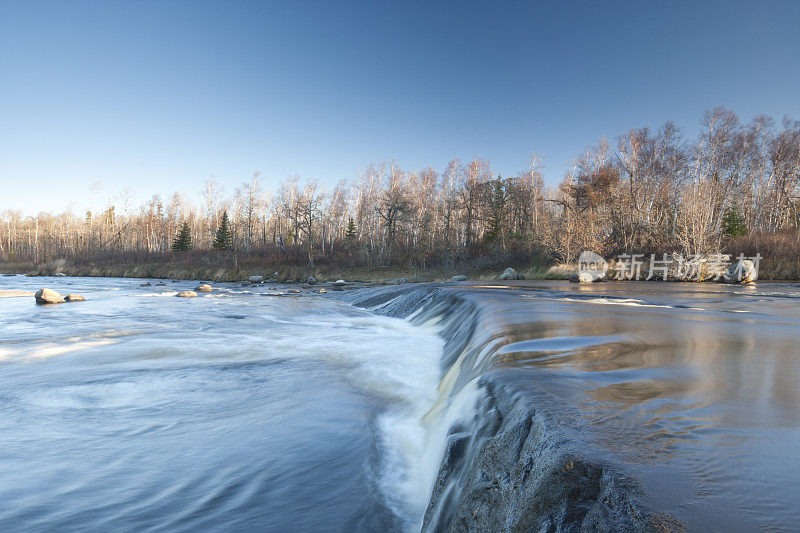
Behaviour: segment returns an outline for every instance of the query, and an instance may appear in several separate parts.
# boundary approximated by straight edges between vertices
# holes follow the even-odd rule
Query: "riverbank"
[[[455,276],[462,276],[475,281],[497,281],[508,266],[528,280],[564,280],[577,271],[576,265],[525,261],[489,257],[424,268],[417,268],[404,265],[371,268],[322,263],[312,268],[302,264],[279,264],[254,258],[243,258],[235,268],[227,261],[221,261],[218,257],[201,254],[178,256],[168,254],[159,259],[139,260],[77,261],[60,259],[41,262],[22,261],[0,262],[0,274],[22,274],[30,276],[51,276],[59,274],[78,277],[107,277],[199,280],[226,282],[245,280],[252,276],[261,276],[279,281],[302,281],[311,276],[320,281],[333,281],[340,279],[378,284],[433,282],[449,281]],[[800,281],[800,261],[767,257],[760,261],[758,279],[766,281]]]
[[[246,280],[251,276],[262,276],[266,279],[272,278],[282,282],[304,280],[311,276],[320,281],[334,281],[340,279],[381,284],[449,281],[455,276],[466,276],[469,280],[484,281],[499,280],[504,268],[482,268],[466,265],[461,268],[436,268],[418,269],[399,266],[373,269],[363,268],[333,268],[322,265],[314,268],[303,266],[269,265],[250,265],[236,269],[197,263],[151,263],[77,264],[62,260],[40,263],[26,262],[0,263],[0,274],[23,274],[29,276],[53,276],[59,274],[78,277],[104,277],[203,280],[226,282]],[[544,266],[540,265],[507,265],[529,280],[565,280],[576,270],[572,265]]]

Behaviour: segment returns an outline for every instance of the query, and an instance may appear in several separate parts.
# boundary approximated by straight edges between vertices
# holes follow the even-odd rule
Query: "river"
[[[87,297],[87,301],[37,307],[30,296],[0,298],[0,518],[4,530],[168,531],[348,531],[493,529],[626,526],[642,530],[659,523],[696,530],[796,529],[800,515],[796,507],[800,471],[800,288],[792,284],[763,283],[747,286],[645,282],[575,285],[559,282],[428,284],[277,296],[267,285],[215,284],[215,291],[197,298],[174,298],[175,292],[196,286],[195,282],[96,278],[33,278],[0,276],[0,290],[35,290],[42,286]]]

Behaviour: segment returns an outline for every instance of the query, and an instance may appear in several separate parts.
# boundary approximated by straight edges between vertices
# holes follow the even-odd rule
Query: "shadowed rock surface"
[[[41,288],[35,293],[34,297],[37,304],[50,304],[63,303],[64,299],[60,295],[59,293],[50,289],[46,288]]]
[[[547,419],[526,403],[524,398],[507,385],[487,379],[483,382],[486,392],[472,427],[452,427],[446,449],[424,520],[422,531],[683,531],[681,523],[666,515],[648,512],[639,499],[640,489],[635,481],[606,465],[589,461],[572,451],[569,441],[562,435],[549,429]]]

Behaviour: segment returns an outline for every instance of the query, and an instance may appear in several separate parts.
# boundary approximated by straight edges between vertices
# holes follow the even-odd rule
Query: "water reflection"
[[[460,291],[467,300],[480,302],[485,324],[480,336],[491,330],[492,345],[498,347],[491,368],[504,379],[513,381],[574,438],[602,460],[615,460],[642,479],[652,500],[662,509],[679,517],[693,529],[725,526],[791,529],[797,526],[796,487],[800,485],[800,465],[795,454],[800,441],[800,295],[796,286],[764,283],[754,286],[666,283],[616,283],[581,285],[530,283],[498,292],[499,285]]]

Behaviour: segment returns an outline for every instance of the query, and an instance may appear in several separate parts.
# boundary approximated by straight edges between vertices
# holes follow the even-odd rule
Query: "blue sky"
[[[746,121],[758,114],[800,119],[800,1],[592,2],[285,2],[117,1],[25,2],[0,0],[0,209],[12,207],[32,214],[41,210],[86,209],[90,182],[101,181],[100,201],[132,186],[138,203],[157,193],[167,196],[177,189],[195,202],[206,178],[214,174],[229,194],[256,170],[263,172],[267,189],[293,174],[330,183],[356,176],[369,162],[393,159],[406,168],[443,167],[450,158],[487,157],[495,170],[509,176],[523,169],[531,151],[544,155],[546,181],[557,184],[578,152],[604,135],[611,139],[632,127],[660,125],[670,119],[694,136],[703,110],[725,104]]]

